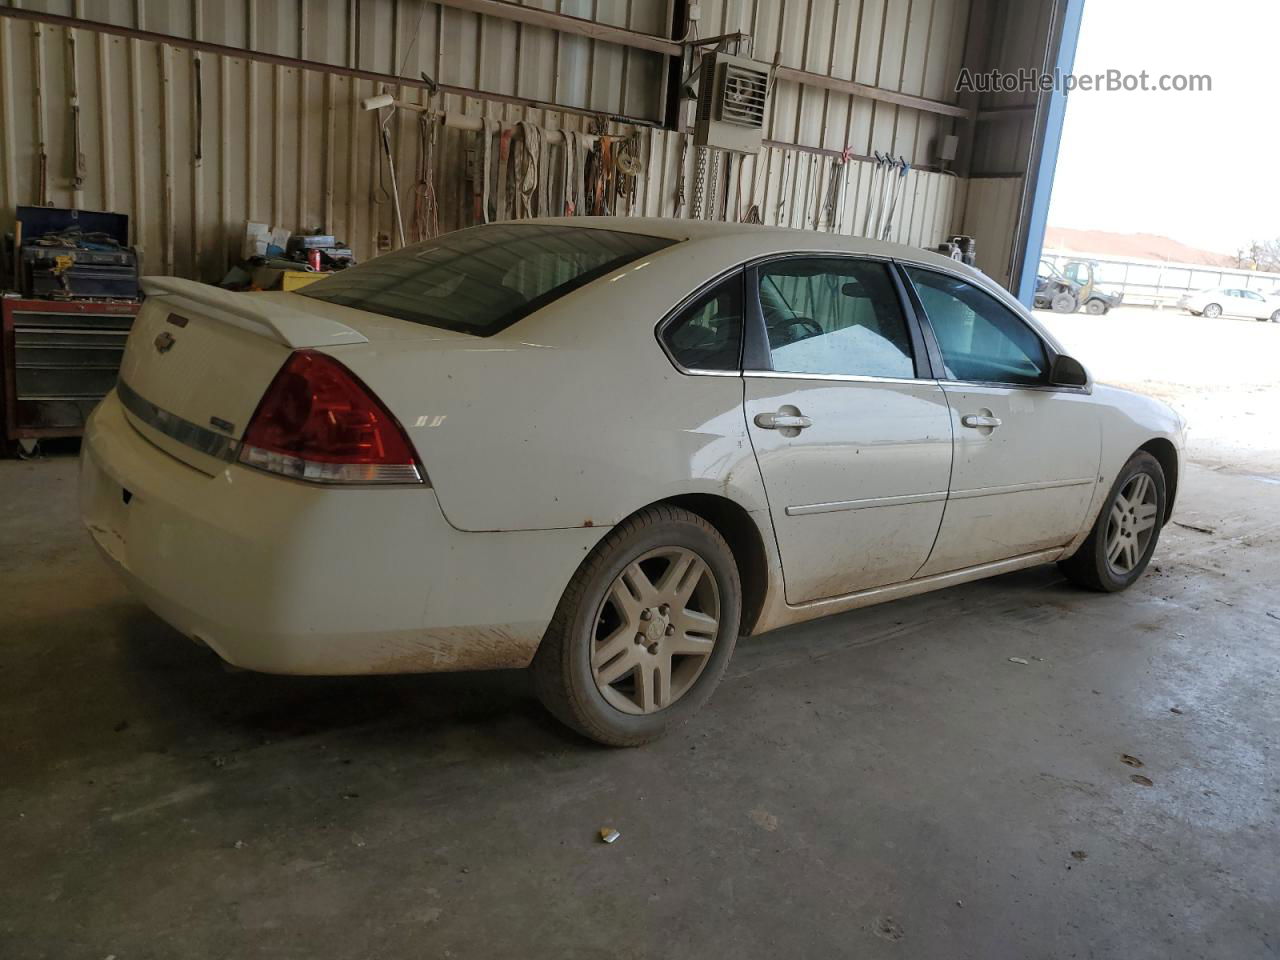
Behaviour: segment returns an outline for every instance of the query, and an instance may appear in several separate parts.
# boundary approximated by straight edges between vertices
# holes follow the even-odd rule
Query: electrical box
[[[697,109],[693,145],[743,153],[754,153],[760,150],[770,88],[770,71],[767,65],[750,59],[717,52],[708,52],[701,60]]]

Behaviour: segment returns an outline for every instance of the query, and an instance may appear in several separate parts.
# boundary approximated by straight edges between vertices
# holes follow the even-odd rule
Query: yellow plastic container
[[[285,291],[295,291],[330,274],[323,272],[314,272],[287,270],[282,272],[281,289]]]

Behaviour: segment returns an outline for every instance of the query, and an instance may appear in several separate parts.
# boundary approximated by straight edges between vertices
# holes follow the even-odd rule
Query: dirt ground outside
[[[1038,317],[1091,372],[1095,379],[1156,397],[1176,407],[1188,420],[1188,459],[1216,470],[1255,475],[1280,483],[1280,324],[1239,319],[1194,317],[1182,311],[1124,306],[1103,316],[1036,311]]]

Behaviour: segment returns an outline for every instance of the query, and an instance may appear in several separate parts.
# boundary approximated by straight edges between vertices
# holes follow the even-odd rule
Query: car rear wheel
[[[1216,318],[1222,316],[1222,309],[1220,305],[1215,303],[1211,303],[1206,305],[1202,311],[1203,316],[1211,318]]]
[[[1115,481],[1088,537],[1074,555],[1059,562],[1060,569],[1073,582],[1086,588],[1106,592],[1115,592],[1125,589],[1138,579],[1146,569],[1157,543],[1166,507],[1166,480],[1160,464],[1151,454],[1139,450],[1126,464]]]
[[[1271,314],[1270,321],[1274,323],[1280,323],[1280,309]]]
[[[611,746],[634,746],[656,739],[692,716],[707,700],[723,675],[737,638],[741,607],[741,588],[735,558],[719,533],[701,517],[679,508],[659,506],[644,509],[615,528],[588,556],[567,588],[532,664],[538,697],[553,715],[585,736]]]

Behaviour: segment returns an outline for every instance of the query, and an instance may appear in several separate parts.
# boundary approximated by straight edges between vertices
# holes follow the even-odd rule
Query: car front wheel
[[[1166,480],[1159,462],[1149,453],[1140,450],[1127,462],[1114,483],[1089,535],[1074,555],[1059,562],[1060,569],[1074,583],[1093,590],[1114,592],[1126,589],[1143,574],[1155,549],[1166,508]]]
[[[656,739],[692,716],[710,696],[726,668],[738,635],[742,591],[735,559],[721,535],[704,519],[679,507],[657,506],[644,509],[613,529],[582,564],[564,594],[533,662],[534,683],[541,701],[554,716],[583,735],[609,746],[634,746]]]
[[[1215,303],[1207,304],[1202,311],[1203,316],[1213,319],[1222,316],[1222,309],[1220,305]]]

